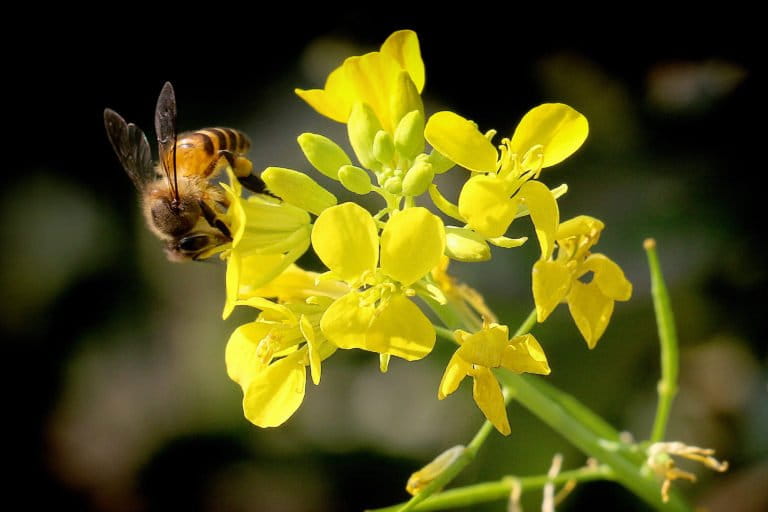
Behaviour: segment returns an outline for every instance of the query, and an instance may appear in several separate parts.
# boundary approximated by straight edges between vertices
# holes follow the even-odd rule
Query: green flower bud
[[[423,152],[425,143],[424,134],[425,122],[423,112],[415,110],[405,115],[398,124],[395,133],[395,149],[404,157],[413,160],[419,153]]]
[[[312,133],[302,133],[297,140],[306,158],[317,170],[331,179],[338,180],[338,171],[340,167],[351,164],[351,160],[347,155],[342,148],[338,146],[335,142],[321,135]]]
[[[351,165],[345,165],[339,171],[339,180],[345,188],[357,194],[364,195],[370,192],[372,187],[370,176],[366,171],[358,167]]]
[[[382,187],[388,192],[399,196],[402,192],[402,179],[398,177],[393,176],[385,181]]]
[[[426,192],[434,177],[434,172],[431,164],[423,160],[417,160],[415,164],[409,169],[403,180],[402,185],[403,194],[407,196],[417,196]]]
[[[380,163],[388,166],[391,165],[392,159],[394,155],[394,143],[391,135],[387,131],[381,130],[376,133],[373,144],[373,155]]]
[[[307,175],[297,171],[278,167],[269,167],[262,172],[261,176],[270,191],[287,203],[298,207],[317,215],[327,208],[337,204],[337,198]]]
[[[382,167],[373,155],[373,146],[376,134],[381,130],[381,125],[373,110],[366,104],[358,102],[352,108],[347,124],[349,140],[358,159],[363,166],[374,171],[380,171]]]
[[[445,227],[446,239],[446,255],[455,260],[467,262],[477,262],[486,261],[491,258],[490,248],[485,241],[483,236],[469,229],[450,226]]]
[[[432,164],[435,174],[441,174],[453,168],[455,164],[445,156],[436,150],[434,148],[431,153],[427,156],[427,160]]]

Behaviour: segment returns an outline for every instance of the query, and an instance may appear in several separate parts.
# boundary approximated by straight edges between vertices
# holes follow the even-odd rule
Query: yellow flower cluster
[[[304,397],[307,367],[315,384],[320,382],[321,363],[339,349],[361,349],[377,353],[384,372],[392,355],[410,361],[426,357],[434,347],[437,331],[414,298],[439,307],[457,299],[484,318],[478,332],[454,331],[459,346],[449,363],[437,391],[440,399],[454,392],[466,376],[472,376],[475,401],[484,414],[503,435],[510,432],[503,396],[493,368],[547,375],[550,370],[544,351],[531,333],[510,338],[508,326],[498,324],[478,293],[457,283],[446,274],[447,258],[470,263],[491,259],[491,245],[507,249],[521,245],[527,240],[505,236],[515,218],[531,216],[542,255],[533,267],[533,296],[541,323],[560,302],[567,302],[573,319],[591,348],[606,329],[615,300],[628,300],[632,288],[617,265],[603,255],[589,253],[604,226],[598,220],[583,216],[560,223],[557,200],[566,190],[565,185],[551,189],[538,180],[542,169],[558,164],[580,147],[588,135],[587,118],[565,104],[538,105],[524,116],[511,137],[493,145],[494,130],[482,133],[474,123],[448,110],[425,116],[421,95],[426,77],[416,33],[404,30],[393,33],[376,52],[348,58],[328,76],[324,89],[296,90],[298,95],[321,114],[345,125],[358,166],[337,143],[319,134],[303,133],[297,141],[312,167],[356,195],[377,194],[384,204],[374,215],[354,202],[341,202],[306,174],[290,169],[269,166],[261,175],[276,198],[255,195],[244,199],[236,179],[226,191],[230,206],[227,219],[233,231],[233,246],[223,254],[228,263],[225,317],[239,304],[260,310],[255,320],[234,330],[225,352],[229,376],[243,388],[245,416],[261,427],[281,425],[296,411]],[[433,184],[434,176],[449,171],[457,165],[470,171],[454,205]],[[293,263],[311,247],[329,271],[321,274],[304,271]],[[414,200],[427,193],[441,212],[458,222],[452,226]]]

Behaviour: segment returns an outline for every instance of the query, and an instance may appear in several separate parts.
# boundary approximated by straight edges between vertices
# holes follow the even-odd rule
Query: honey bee
[[[177,110],[174,90],[170,82],[166,82],[158,98],[155,114],[155,129],[158,143],[159,163],[153,166],[148,138],[135,124],[126,122],[119,114],[108,108],[103,113],[108,137],[122,165],[141,195],[141,203],[148,226],[165,244],[165,251],[170,261],[200,260],[209,257],[222,245],[231,241],[230,229],[220,218],[228,205],[222,189],[213,179],[228,165],[245,187],[257,193],[270,195],[262,179],[251,172],[254,165],[244,156],[251,144],[245,133],[229,128],[209,128],[177,135],[176,126]]]

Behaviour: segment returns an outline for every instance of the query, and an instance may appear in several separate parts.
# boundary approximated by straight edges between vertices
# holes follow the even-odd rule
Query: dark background
[[[239,388],[226,378],[222,350],[231,329],[250,318],[245,311],[222,323],[223,265],[210,264],[170,265],[143,224],[132,188],[106,141],[101,115],[107,105],[151,133],[154,103],[164,80],[176,86],[181,130],[223,124],[246,130],[254,141],[254,166],[280,165],[311,172],[294,141],[302,131],[317,131],[343,141],[343,127],[320,117],[291,93],[294,87],[317,87],[343,57],[376,49],[394,29],[417,30],[427,71],[426,104],[430,113],[447,107],[507,136],[527,109],[547,100],[567,102],[588,117],[591,131],[583,150],[541,176],[550,187],[567,181],[571,191],[560,201],[563,217],[587,212],[608,225],[598,248],[619,262],[635,285],[633,300],[617,306],[612,325],[594,352],[586,349],[563,306],[535,332],[549,354],[553,380],[638,439],[647,436],[652,419],[658,356],[642,239],[656,236],[677,316],[682,352],[681,386],[668,437],[713,448],[733,463],[730,473],[713,477],[701,470],[699,485],[680,484],[688,497],[715,510],[761,510],[766,504],[768,408],[766,404],[765,243],[763,222],[764,60],[756,45],[763,38],[754,15],[725,3],[718,11],[622,6],[596,12],[508,5],[488,10],[416,12],[414,6],[377,5],[368,10],[278,8],[279,14],[247,13],[232,5],[174,6],[168,13],[113,6],[116,12],[30,12],[15,19],[25,36],[5,40],[7,172],[3,173],[1,292],[8,463],[12,485],[5,503],[61,510],[357,510],[403,501],[406,476],[445,448],[467,441],[482,421],[467,390],[441,403],[433,399],[450,347],[439,348],[427,362],[393,365],[389,374],[379,375],[374,356],[342,353],[326,363],[321,387],[311,389],[299,413],[280,429],[260,430],[242,418]],[[554,452],[563,452],[567,469],[583,464],[584,458],[515,404],[510,409],[512,438],[491,437],[481,458],[460,478],[463,483],[546,472]],[[536,247],[494,253],[493,264],[455,266],[461,276],[484,293],[504,321],[515,326],[532,307],[529,278]],[[611,509],[644,510],[643,505],[615,485],[595,484],[580,486],[563,507],[573,511],[597,503]],[[525,225],[513,225],[512,235],[527,234]],[[537,509],[540,496],[530,496],[526,506]]]

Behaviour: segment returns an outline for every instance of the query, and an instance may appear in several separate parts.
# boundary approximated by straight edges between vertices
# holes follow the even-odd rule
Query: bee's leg
[[[231,240],[231,232],[228,226],[218,217],[216,213],[205,201],[201,200],[199,203],[204,217],[210,226],[218,230],[226,237]]]

